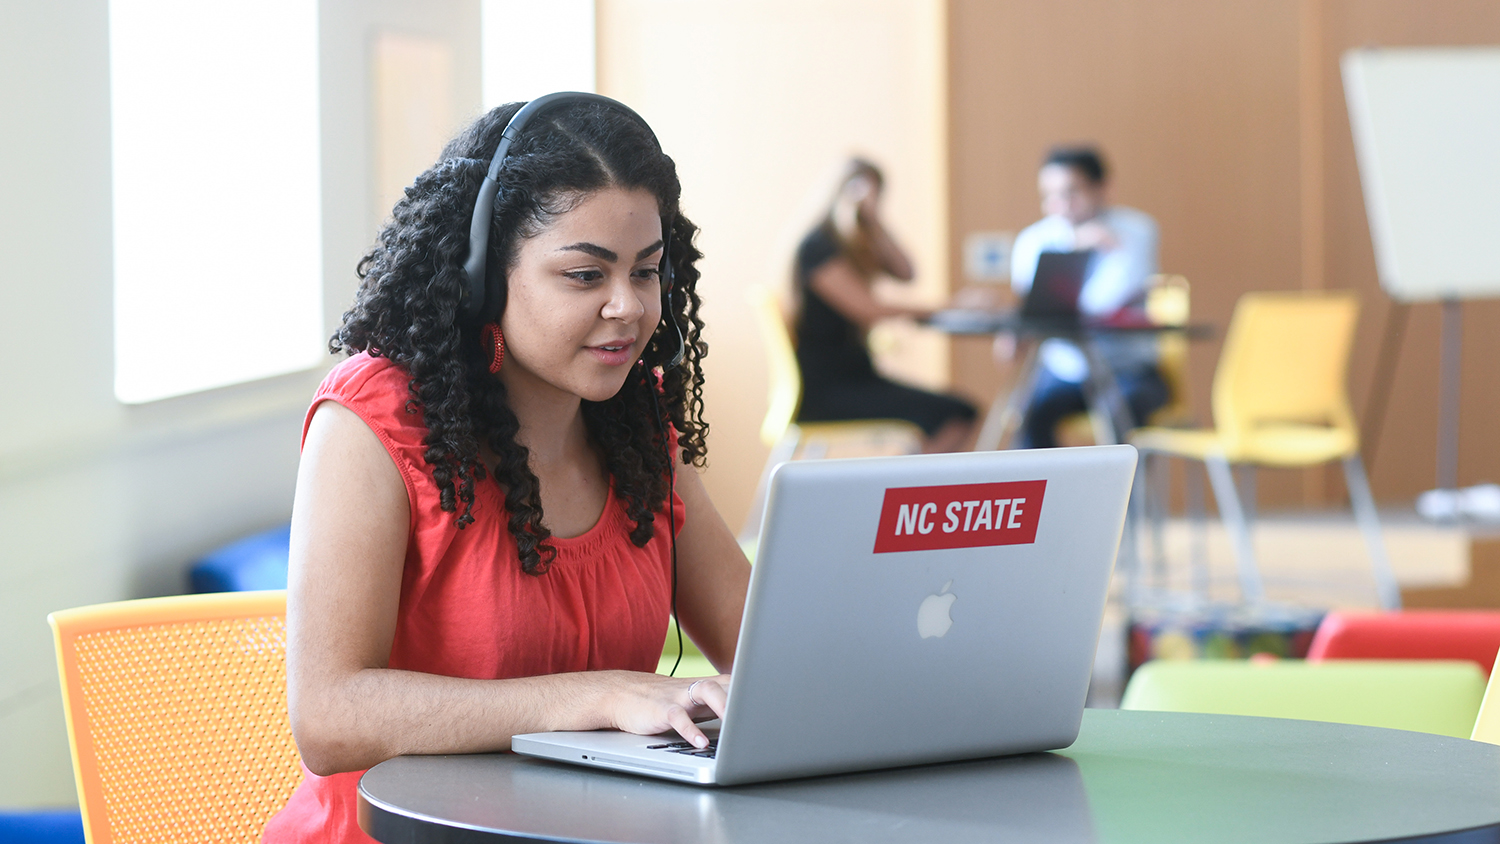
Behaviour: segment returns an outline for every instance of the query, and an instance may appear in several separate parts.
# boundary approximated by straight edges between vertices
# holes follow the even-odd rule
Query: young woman
[[[360,268],[362,286],[331,346],[351,356],[329,374],[309,410],[295,501],[288,611],[289,704],[306,778],[264,834],[267,841],[367,841],[354,820],[358,772],[395,755],[505,751],[514,733],[615,728],[646,734],[674,730],[701,747],[707,740],[693,722],[722,713],[748,580],[748,564],[694,472],[675,469],[704,463],[706,426],[702,418],[695,228],[680,212],[676,167],[638,116],[611,101],[564,99],[533,115],[502,161],[486,253],[492,274],[485,312],[475,316],[464,269],[476,197],[516,103],[487,113],[447,146],[440,162],[415,180]],[[681,626],[724,675],[699,681],[655,675],[674,595]]]
[[[825,219],[799,244],[794,271],[800,306],[796,322],[797,358],[805,387],[798,419],[809,421],[890,418],[905,419],[919,426],[925,434],[924,451],[956,451],[969,440],[977,411],[961,398],[929,392],[887,380],[876,373],[866,345],[867,332],[877,321],[890,318],[926,318],[930,311],[882,303],[871,287],[882,274],[906,281],[914,278],[913,264],[885,227],[878,212],[884,178],[876,166],[858,158],[850,162]]]

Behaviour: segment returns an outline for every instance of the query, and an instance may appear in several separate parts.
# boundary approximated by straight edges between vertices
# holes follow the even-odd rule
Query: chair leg
[[[1258,517],[1258,504],[1256,467],[1252,464],[1241,464],[1235,470],[1237,489],[1247,526],[1252,529]]]
[[[1231,467],[1227,460],[1220,456],[1208,456],[1204,461],[1222,519],[1229,534],[1236,559],[1243,599],[1250,603],[1261,601],[1264,597],[1263,585],[1256,563],[1248,525],[1238,497]]]
[[[984,417],[980,431],[976,438],[975,451],[997,450],[1001,447],[1009,424],[1010,396],[997,395]]]
[[[1157,587],[1164,589],[1167,569],[1164,528],[1169,507],[1170,489],[1170,466],[1165,455],[1146,453],[1142,458],[1147,461],[1147,478],[1152,485],[1147,496],[1153,551],[1152,564],[1153,580]]]
[[[1185,493],[1189,532],[1189,563],[1194,592],[1204,598],[1208,598],[1211,586],[1208,564],[1208,547],[1205,491],[1203,485],[1203,476],[1190,467],[1185,474]]]
[[[1125,528],[1117,564],[1124,572],[1126,604],[1136,605],[1139,592],[1142,563],[1141,549],[1142,521],[1147,518],[1146,512],[1149,508],[1147,476],[1147,455],[1143,453],[1139,455],[1128,500]]]
[[[1400,588],[1394,576],[1383,541],[1378,516],[1360,456],[1356,453],[1343,461],[1344,471],[1353,511],[1366,544],[1371,560],[1372,568],[1381,607],[1386,610],[1398,610],[1401,606]]]
[[[1091,409],[1088,414],[1090,428],[1095,444],[1105,445],[1117,443],[1121,441],[1116,433],[1116,425],[1112,422],[1108,413],[1102,410]]]
[[[974,451],[990,451],[1008,447],[1013,430],[1019,426],[1025,408],[1029,405],[1037,376],[1036,345],[1032,345],[1025,354],[1019,368],[1019,376],[1012,389],[1005,393],[997,394],[983,422],[974,447]]]
[[[801,438],[801,430],[794,424],[789,426],[781,438],[772,449],[765,462],[747,518],[737,539],[743,544],[750,544],[758,539],[768,502],[770,477],[776,466],[789,461],[794,457]]]
[[[1096,444],[1111,444],[1123,442],[1123,438],[1135,425],[1122,391],[1111,367],[1091,342],[1080,343],[1089,364],[1089,374],[1083,385],[1092,428]]]

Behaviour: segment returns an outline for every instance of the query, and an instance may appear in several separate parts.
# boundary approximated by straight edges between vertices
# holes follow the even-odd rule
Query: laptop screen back
[[[1062,747],[1073,741],[1081,717],[1112,564],[1119,544],[1136,454],[1129,445],[1086,448],[793,462],[776,469],[736,657],[733,685],[717,758],[720,784],[966,758]]]
[[[1093,252],[1088,251],[1073,252],[1044,252],[1040,254],[1032,285],[1022,306],[1021,315],[1025,320],[1073,323],[1079,322],[1079,298]]]

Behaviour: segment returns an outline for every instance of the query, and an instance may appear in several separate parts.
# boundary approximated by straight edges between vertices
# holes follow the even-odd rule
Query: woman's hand
[[[614,728],[639,735],[652,735],[674,730],[695,747],[705,748],[709,739],[697,726],[696,721],[723,716],[727,703],[730,675],[725,674],[707,678],[675,678],[627,672],[609,672],[618,676],[618,683],[607,704],[611,723]]]
[[[1017,337],[1012,333],[1000,333],[995,335],[992,345],[992,356],[997,365],[1008,366],[1014,361],[1018,348]]]
[[[998,310],[1005,306],[1010,296],[1007,291],[994,285],[970,284],[955,292],[946,307],[954,309],[991,311]]]

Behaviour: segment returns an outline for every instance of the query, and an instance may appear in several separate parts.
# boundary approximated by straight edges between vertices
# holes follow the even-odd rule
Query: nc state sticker
[[[1046,485],[1045,479],[1014,482],[899,488],[886,489],[874,550],[879,553],[1025,544],[1034,544]]]

